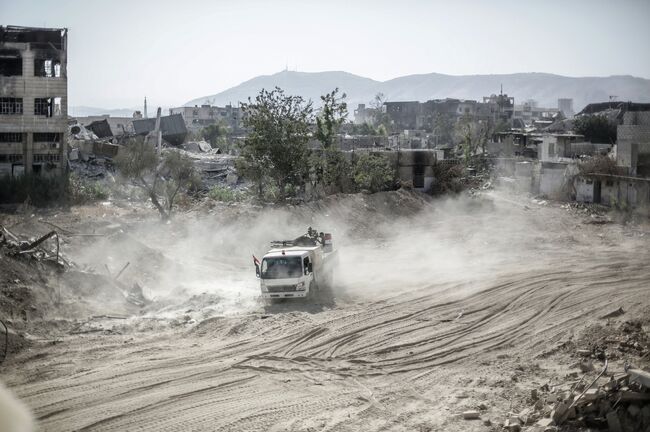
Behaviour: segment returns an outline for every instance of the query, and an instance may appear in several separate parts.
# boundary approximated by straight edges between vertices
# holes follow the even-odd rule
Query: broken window
[[[44,148],[55,149],[59,148],[59,144],[61,141],[61,133],[34,133],[33,138],[34,144],[37,144],[39,148]]]
[[[0,154],[0,163],[13,163],[22,162],[23,158],[23,154]]]
[[[34,76],[43,77],[57,77],[57,78],[61,76],[61,64],[59,60],[51,58],[36,58],[34,61]]]
[[[40,116],[52,117],[61,115],[61,97],[55,97],[53,98],[36,98],[34,101],[34,114]]]
[[[45,163],[49,162],[51,163],[55,163],[60,161],[60,155],[58,154],[34,154],[33,157],[33,162],[36,163]]]
[[[61,103],[62,101],[60,97],[55,97],[54,100],[54,116],[59,116],[62,114],[61,107]]]
[[[22,143],[22,133],[0,133],[0,143]]]
[[[22,59],[18,50],[8,49],[0,49],[0,76],[22,76]]]
[[[23,115],[23,103],[22,98],[0,98],[0,115]]]

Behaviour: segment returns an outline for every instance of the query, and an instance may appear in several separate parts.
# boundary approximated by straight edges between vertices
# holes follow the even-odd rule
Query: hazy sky
[[[173,0],[105,0],[0,0],[0,24],[9,25],[64,27],[69,28],[69,105],[85,105],[109,108],[140,106],[144,94],[155,105],[171,106],[180,105],[193,98],[219,92],[261,74],[273,74],[285,68],[302,71],[342,70],[382,81],[403,75],[434,72],[458,75],[524,72],[546,72],[572,76],[633,75],[650,79],[650,0],[545,0],[541,1],[505,0],[464,1],[384,0]]]

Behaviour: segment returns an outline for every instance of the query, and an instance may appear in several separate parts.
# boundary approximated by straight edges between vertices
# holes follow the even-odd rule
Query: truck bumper
[[[307,297],[308,293],[307,291],[296,291],[292,292],[285,292],[267,293],[269,292],[262,293],[262,298],[270,299],[281,298],[296,298],[303,297],[301,298]]]

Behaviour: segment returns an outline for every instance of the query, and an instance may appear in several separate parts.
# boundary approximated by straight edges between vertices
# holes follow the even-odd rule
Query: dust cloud
[[[154,303],[145,310],[147,315],[162,318],[188,317],[197,321],[213,316],[243,313],[260,310],[264,304],[259,298],[259,285],[254,273],[252,255],[260,257],[265,253],[271,240],[296,238],[310,226],[333,234],[335,249],[339,250],[339,266],[335,273],[334,306],[357,300],[379,300],[414,292],[434,295],[441,290],[452,290],[459,295],[479,289],[477,282],[489,280],[503,273],[543,266],[546,254],[565,253],[548,233],[559,220],[549,220],[520,203],[510,201],[495,193],[489,196],[475,197],[466,196],[433,200],[414,193],[399,191],[369,195],[351,195],[337,196],[318,203],[285,208],[223,207],[213,214],[178,215],[169,225],[150,220],[123,229],[81,252],[76,260],[97,269],[108,267],[115,273],[126,263],[130,263],[120,280],[129,284],[137,282],[144,287],[144,295]],[[310,300],[293,302],[297,310]]]

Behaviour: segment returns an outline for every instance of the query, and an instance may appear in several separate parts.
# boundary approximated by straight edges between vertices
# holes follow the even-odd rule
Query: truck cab
[[[263,258],[261,262],[259,275],[262,297],[267,298],[283,298],[304,297],[308,296],[310,291],[313,287],[314,276],[313,271],[313,251],[303,250],[292,248],[269,251]]]

